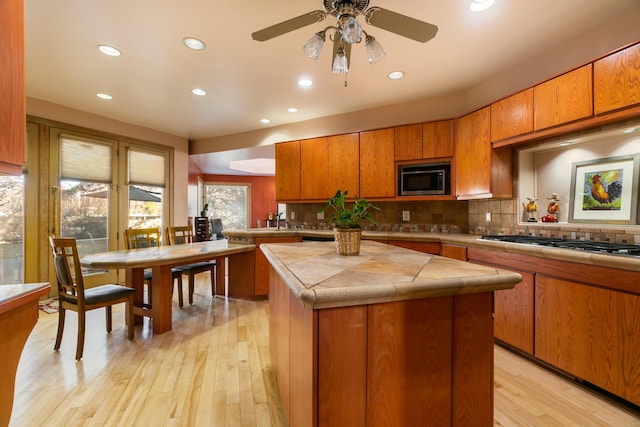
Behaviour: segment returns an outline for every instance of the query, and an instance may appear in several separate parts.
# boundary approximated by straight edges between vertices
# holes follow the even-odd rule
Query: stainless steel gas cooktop
[[[550,237],[518,235],[484,235],[481,239],[515,243],[554,247],[603,253],[614,255],[627,255],[640,257],[640,245],[636,245],[616,243],[591,241]]]

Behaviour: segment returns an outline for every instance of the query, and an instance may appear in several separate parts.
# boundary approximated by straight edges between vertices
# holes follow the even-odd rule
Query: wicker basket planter
[[[361,234],[362,230],[358,228],[344,229],[334,228],[334,234],[336,245],[336,251],[339,255],[350,256],[357,256],[360,252]]]

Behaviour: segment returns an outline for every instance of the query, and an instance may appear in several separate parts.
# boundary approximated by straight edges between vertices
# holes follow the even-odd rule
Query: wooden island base
[[[292,427],[336,425],[353,426],[493,426],[493,349],[492,292],[445,296],[393,302],[311,310],[304,307],[272,267],[270,273],[270,351],[285,412]]]

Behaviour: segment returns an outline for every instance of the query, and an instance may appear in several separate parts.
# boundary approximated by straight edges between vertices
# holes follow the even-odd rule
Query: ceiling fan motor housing
[[[355,16],[358,14],[363,13],[368,6],[370,0],[323,0],[324,6],[325,11],[329,14],[334,16],[339,17],[344,14],[349,14]]]

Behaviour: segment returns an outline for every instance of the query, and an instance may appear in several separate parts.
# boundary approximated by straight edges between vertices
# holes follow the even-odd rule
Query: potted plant
[[[324,213],[329,210],[329,215],[323,221],[334,225],[334,234],[337,253],[341,255],[354,256],[358,255],[360,251],[361,230],[360,222],[367,221],[377,225],[375,220],[370,214],[369,209],[380,209],[363,198],[355,197],[352,203],[347,202],[348,191],[344,191],[338,190],[332,198],[328,200],[326,204],[318,213]]]

